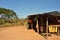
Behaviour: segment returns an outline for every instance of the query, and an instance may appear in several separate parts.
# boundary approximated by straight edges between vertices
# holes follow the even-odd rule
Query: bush
[[[5,20],[4,19],[0,19],[0,25],[5,23]]]

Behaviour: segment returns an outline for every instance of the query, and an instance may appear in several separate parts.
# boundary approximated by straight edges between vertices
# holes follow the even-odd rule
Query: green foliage
[[[12,10],[7,9],[3,8],[0,8],[0,13],[2,13],[8,15],[16,15],[16,13]]]
[[[4,8],[0,8],[0,17],[1,15],[0,20],[0,24],[11,23],[16,23],[18,19],[18,18],[15,12],[12,10]]]
[[[5,23],[5,20],[4,19],[0,19],[0,25]]]

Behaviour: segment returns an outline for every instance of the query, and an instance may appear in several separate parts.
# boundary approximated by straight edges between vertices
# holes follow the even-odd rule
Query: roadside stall
[[[30,15],[27,17],[32,19],[32,22],[33,26],[32,26],[35,31],[37,32],[37,30],[39,34],[44,33],[48,33],[46,34],[51,33],[55,33],[60,34],[60,13],[56,11],[52,12],[50,12],[41,14],[31,15]],[[36,28],[36,24],[38,24],[38,29]],[[35,22],[38,21],[38,23]],[[28,18],[28,20],[29,20],[29,19]],[[36,21],[36,19],[37,19],[37,20]],[[34,20],[35,20],[35,21],[34,22]]]

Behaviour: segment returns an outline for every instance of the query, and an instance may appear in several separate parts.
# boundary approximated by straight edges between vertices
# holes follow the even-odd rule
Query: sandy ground
[[[52,34],[52,36],[48,37],[48,39],[46,40],[60,40],[60,36],[55,36],[57,35]]]
[[[59,40],[60,38],[60,36],[56,37],[58,36],[54,35],[47,38],[49,39],[46,39],[39,34],[35,32],[32,30],[26,30],[28,29],[24,26],[16,26],[12,27],[0,28],[0,40]]]

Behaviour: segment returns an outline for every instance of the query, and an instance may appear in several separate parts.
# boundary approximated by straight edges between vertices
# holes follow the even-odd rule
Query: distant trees
[[[12,10],[4,8],[0,8],[0,24],[6,23],[10,23],[15,22],[19,19],[18,18],[15,12]]]

